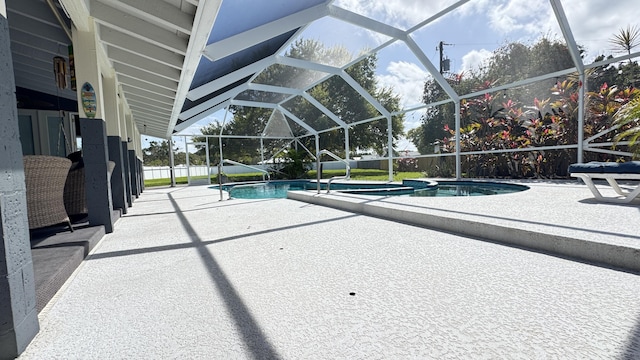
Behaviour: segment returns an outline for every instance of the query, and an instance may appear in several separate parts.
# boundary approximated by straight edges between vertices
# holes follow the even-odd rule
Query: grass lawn
[[[364,169],[351,169],[351,179],[356,180],[383,181],[388,181],[388,173],[386,170]],[[262,173],[257,172],[255,173],[249,173],[229,175],[229,181],[233,182],[254,181],[262,179]],[[394,181],[401,181],[405,179],[417,178],[424,177],[421,172],[396,172],[394,175]],[[144,181],[145,187],[162,186],[170,185],[170,179],[152,179]],[[324,170],[321,178],[326,179],[336,176],[345,176],[345,170]],[[176,177],[176,184],[187,184],[187,177]],[[316,178],[316,171],[309,171],[307,178],[312,179]],[[217,176],[212,176],[211,180],[212,184],[217,184]],[[202,176],[193,178],[197,179],[206,178]]]

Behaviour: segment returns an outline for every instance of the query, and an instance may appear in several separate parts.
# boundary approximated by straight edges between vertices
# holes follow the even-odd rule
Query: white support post
[[[392,119],[391,115],[388,115],[387,118],[388,127],[387,131],[388,141],[388,179],[389,181],[393,181],[393,146],[392,123]]]
[[[218,175],[220,179],[222,175],[223,163],[224,159],[223,154],[223,148],[222,133],[226,122],[227,116],[229,113],[229,107],[226,107],[225,114],[222,125],[221,125],[218,138],[219,140],[219,152],[220,156],[219,167],[219,171]]]
[[[126,130],[122,129],[123,125],[124,113],[125,113],[124,108],[124,99],[122,98],[123,90],[122,92],[122,87],[118,85],[116,89],[117,99],[117,119],[118,123],[117,126],[119,131],[118,136],[120,136],[122,140],[127,139],[123,136],[123,132]]]
[[[349,132],[349,128],[347,125],[345,128],[344,126],[345,136],[345,158],[346,160],[350,160],[350,145]]]
[[[222,164],[224,159],[223,156],[223,145],[222,136],[218,136],[219,142],[219,148],[220,160],[220,164]]]
[[[185,162],[187,173],[187,175],[188,185],[192,185],[191,184],[190,167],[189,156],[187,138],[187,136],[183,136],[185,149]]]
[[[82,51],[75,51],[74,56],[75,68],[78,85],[77,98],[78,104],[82,104],[82,87],[85,82],[91,84],[95,92],[96,101],[95,118],[105,120],[104,107],[102,76],[101,76],[99,47],[101,46],[98,42],[94,20],[89,21],[89,31],[81,31],[74,27],[72,29],[74,49],[82,49]],[[83,107],[79,106],[78,112],[80,118],[88,118],[84,111]]]
[[[173,148],[173,141],[172,137],[170,137],[168,143],[169,141],[169,153],[170,171],[171,187],[175,187],[176,185],[175,172],[175,162]]]
[[[210,169],[210,161],[209,141],[209,137],[205,137],[205,151],[206,157],[207,177],[207,182],[210,186],[211,184],[211,179],[210,174],[211,176]]]
[[[104,119],[106,123],[107,135],[112,136],[121,136],[119,113],[118,91],[115,73],[113,73],[108,76],[103,77],[103,84],[104,114],[105,118]]]
[[[316,132],[315,137],[315,142],[316,154],[315,152],[316,160],[316,165],[317,163],[316,170],[317,174],[316,179],[317,183],[316,188],[317,186],[317,192],[320,193],[321,187],[320,183],[321,181],[321,169],[322,165],[320,157],[320,151],[319,136]]]
[[[126,125],[127,139],[126,137],[127,143],[127,149],[130,150],[135,150],[135,146],[129,139],[133,140],[135,136],[135,134],[134,127],[135,127],[132,113],[128,113],[126,116]]]
[[[455,121],[456,141],[455,139],[456,149],[455,157],[456,165],[456,180],[461,180],[461,143],[460,139],[461,135],[461,129],[460,102],[459,100],[455,102]]]
[[[580,75],[580,83],[579,94],[577,127],[578,131],[578,136],[577,163],[583,163],[584,147],[584,125],[585,103],[585,90],[587,87],[587,82],[588,80],[583,71]]]

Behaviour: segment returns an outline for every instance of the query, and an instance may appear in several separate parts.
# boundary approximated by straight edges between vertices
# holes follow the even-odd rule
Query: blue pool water
[[[401,184],[375,184],[358,182],[340,183],[331,183],[331,190],[340,192],[353,193],[364,195],[389,196],[443,197],[452,196],[480,196],[504,194],[518,192],[529,188],[523,185],[499,183],[494,182],[460,181],[448,181],[428,182],[417,180],[406,180]],[[280,181],[249,183],[235,183],[222,185],[222,189],[228,192],[231,198],[254,199],[277,198],[286,198],[288,191],[305,190],[317,190],[316,183],[310,180],[286,180]],[[322,189],[326,190],[326,184],[322,183]],[[210,188],[218,190],[218,184]]]

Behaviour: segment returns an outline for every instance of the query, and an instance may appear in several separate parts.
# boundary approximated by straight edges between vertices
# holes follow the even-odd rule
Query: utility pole
[[[441,41],[440,40],[438,48],[439,52],[439,66],[440,72],[442,75],[445,71],[449,71],[450,67],[450,59],[446,58],[444,58],[443,47],[446,45],[453,45],[451,44],[445,43]]]

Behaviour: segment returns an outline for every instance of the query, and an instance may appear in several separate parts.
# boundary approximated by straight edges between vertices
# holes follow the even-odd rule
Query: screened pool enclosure
[[[279,0],[275,1],[224,1],[221,5],[182,108],[167,136],[186,148],[187,153],[199,151],[204,157],[203,163],[213,168],[224,159],[252,166],[273,162],[294,149],[312,158],[326,148],[349,162],[363,158],[363,154],[377,159],[380,169],[387,170],[391,181],[394,169],[405,167],[433,176],[470,177],[563,177],[569,163],[596,160],[631,160],[633,149],[620,133],[638,126],[637,120],[625,123],[617,120],[616,112],[636,98],[640,70],[637,66],[640,8],[631,0],[613,2],[566,0],[531,1],[509,0],[426,1],[314,0],[297,1]],[[197,129],[206,123],[204,135]]]

